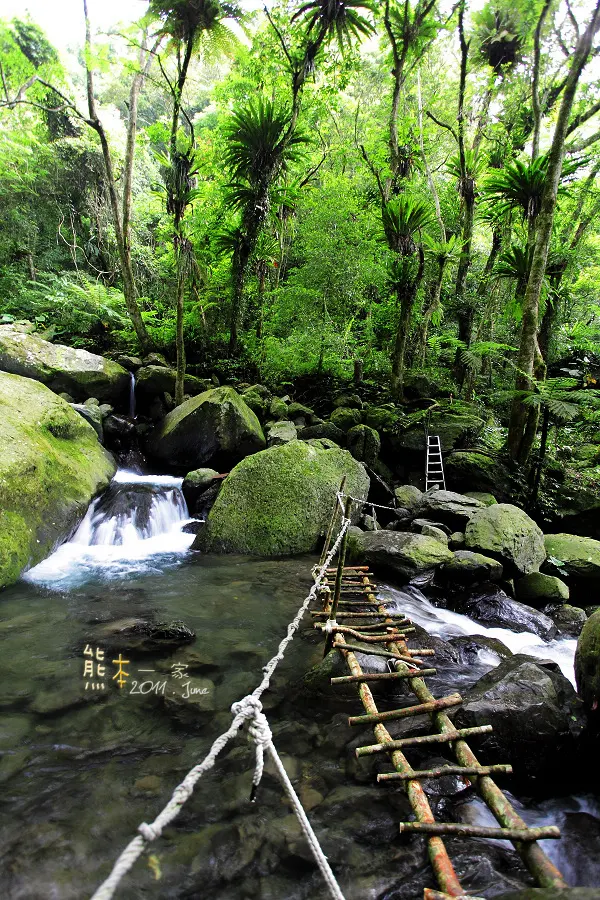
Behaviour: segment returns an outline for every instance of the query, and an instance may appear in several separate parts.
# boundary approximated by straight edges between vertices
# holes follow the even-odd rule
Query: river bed
[[[74,538],[1,596],[0,779],[3,783],[0,894],[8,900],[73,900],[91,896],[141,821],[152,821],[188,770],[203,758],[214,738],[230,725],[230,705],[253,689],[310,585],[311,557],[271,561],[202,555],[188,550],[194,537],[182,530],[188,519],[178,480],[119,473],[113,495],[95,502]],[[328,690],[308,698],[300,687],[303,674],[322,659],[322,643],[308,620],[287,652],[264,702],[279,750],[348,900],[413,900],[434,883],[422,839],[398,835],[398,821],[411,816],[403,790],[376,784],[377,764],[355,759],[353,749],[365,739],[347,727],[347,714],[358,707]],[[117,898],[209,898],[213,900],[300,900],[325,893],[277,780],[268,767],[255,804],[248,802],[255,755],[243,734],[225,750],[215,769],[201,780],[180,816],[124,880]],[[600,808],[596,797],[582,795],[533,801],[518,796],[514,801],[527,823],[559,823],[566,837],[547,848],[572,885],[600,885]],[[465,890],[489,898],[531,881],[511,847],[504,842],[450,840],[447,844]],[[196,633],[195,643],[170,652],[132,652],[126,655],[124,685],[118,688],[117,651],[109,653],[102,640],[112,622],[121,621],[182,622]],[[434,606],[415,588],[384,590],[410,617],[441,637],[487,632],[468,618]],[[488,628],[513,650],[554,658],[571,679],[574,641],[544,642],[535,637]],[[470,789],[430,800],[442,813],[451,804],[464,821],[487,821],[488,812]],[[456,674],[463,688],[497,663],[491,652]],[[146,513],[136,520],[126,492],[134,492]],[[84,690],[85,660],[96,668]],[[183,694],[199,690],[192,703]]]

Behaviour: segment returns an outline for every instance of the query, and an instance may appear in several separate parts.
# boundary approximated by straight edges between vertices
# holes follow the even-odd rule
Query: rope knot
[[[325,631],[327,635],[332,634],[334,630],[335,630],[339,627],[337,621],[329,619],[325,623]]]
[[[151,842],[155,840],[161,836],[162,830],[160,827],[156,828],[146,823],[142,823],[138,826],[138,830],[142,836],[147,842]]]

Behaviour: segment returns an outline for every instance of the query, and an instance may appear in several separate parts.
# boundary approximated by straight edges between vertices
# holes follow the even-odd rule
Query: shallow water
[[[200,555],[187,550],[193,537],[180,531],[188,514],[178,501],[179,481],[139,477],[136,483],[154,486],[177,515],[172,520],[150,507],[150,521],[167,523],[167,529],[143,540],[120,528],[130,538],[120,546],[91,545],[94,509],[73,540],[0,596],[0,780],[3,784],[0,836],[0,896],[9,900],[76,900],[91,895],[142,821],[152,821],[188,770],[204,756],[215,737],[230,725],[230,705],[252,690],[309,587],[312,557],[270,561]],[[276,743],[348,900],[412,900],[434,885],[422,839],[399,837],[397,822],[410,815],[402,789],[378,786],[375,772],[390,769],[385,760],[356,760],[353,751],[370,733],[347,728],[347,713],[356,711],[356,699],[345,700],[328,687],[308,698],[297,690],[303,674],[322,659],[322,644],[308,620],[286,655],[264,700]],[[126,878],[117,898],[209,898],[213,900],[299,900],[325,894],[277,781],[267,768],[256,805],[248,802],[254,756],[243,734],[223,754],[213,772],[204,777],[178,819]],[[106,653],[105,688],[84,691],[85,649],[103,649],[102,627],[123,619],[159,622],[181,620],[197,634],[194,644],[168,653],[128,653],[126,686],[119,690],[115,680],[117,651]],[[594,798],[551,799],[544,804],[516,801],[530,824],[560,819],[568,838],[552,849],[572,884],[600,884],[600,853],[594,855],[596,835],[600,844],[600,810]],[[449,847],[466,889],[486,898],[530,881],[514,852],[502,842],[451,841]],[[415,589],[389,592],[407,614],[439,636],[492,633],[514,649],[536,650],[538,637],[480,627],[465,617],[433,606]],[[185,681],[177,677],[177,665],[188,662],[190,684],[205,692],[192,709],[183,699]],[[455,798],[464,818],[488,815],[469,790]],[[566,669],[571,641],[542,646],[535,655],[560,657]],[[471,682],[497,662],[490,653],[472,670],[457,673]],[[591,851],[581,860],[577,846],[587,839]],[[132,475],[120,473],[117,483],[132,485]],[[371,669],[382,668],[381,659],[364,659]],[[447,799],[431,800],[448,813]],[[158,681],[159,695],[143,692]]]

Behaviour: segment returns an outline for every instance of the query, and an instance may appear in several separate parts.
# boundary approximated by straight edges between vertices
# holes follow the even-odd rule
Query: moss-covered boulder
[[[316,439],[323,439],[332,441],[339,445],[343,445],[346,441],[346,437],[343,431],[331,423],[324,423],[322,424],[312,425],[304,427],[298,432],[298,439],[305,441]]]
[[[536,607],[541,607],[550,602],[555,603],[563,603],[569,601],[569,588],[559,577],[534,572],[515,581],[515,595],[517,599]]]
[[[475,512],[484,508],[482,503],[476,499],[451,491],[437,489],[428,491],[424,494],[422,499],[421,510],[427,514],[435,517],[455,528],[462,527],[467,523]]]
[[[413,534],[382,530],[374,532],[364,532],[353,540],[353,557],[374,566],[378,566],[392,570],[406,580],[431,571],[452,560],[453,555],[443,543],[432,537],[419,534]]]
[[[381,443],[378,432],[368,426],[360,424],[355,426],[348,431],[347,436],[347,448],[355,459],[363,462],[371,468],[375,465],[379,455],[381,447]]]
[[[348,432],[352,428],[360,424],[361,422],[361,414],[360,410],[354,408],[338,407],[333,412],[330,417],[330,422],[344,432]]]
[[[267,442],[269,447],[276,446],[293,441],[297,440],[297,429],[293,422],[281,420],[274,423],[268,428],[267,435]]]
[[[564,533],[545,535],[545,546],[549,563],[548,568],[553,567],[570,578],[587,582],[600,582],[600,541],[589,538]]]
[[[27,334],[16,330],[10,325],[0,326],[0,370],[39,381],[56,393],[67,392],[76,400],[84,400],[92,396],[116,404],[124,402],[128,395],[130,383],[130,373],[117,363],[84,350],[51,343],[33,334]]]
[[[398,506],[410,510],[416,510],[423,506],[425,494],[419,488],[413,485],[408,484],[397,487],[394,492],[396,500]]]
[[[182,491],[190,512],[194,510],[197,502],[201,495],[210,487],[215,483],[215,479],[219,479],[219,473],[215,470],[211,468],[199,468],[186,474],[182,484]]]
[[[449,410],[442,410],[431,415],[429,423],[429,433],[440,437],[441,446],[444,451],[463,445],[467,440],[473,440],[481,431],[486,423],[480,417],[473,413],[453,413]],[[407,417],[405,427],[400,428],[393,440],[394,449],[419,451],[424,450],[425,444],[423,425],[424,420],[423,411],[421,410]]]
[[[399,417],[398,413],[391,409],[383,407],[368,406],[363,411],[363,423],[378,431],[386,428],[390,428],[395,424]]]
[[[346,451],[338,449],[320,450],[301,441],[294,441],[281,446],[273,447],[245,459],[234,468],[224,483],[217,500],[208,517],[207,526],[194,543],[194,548],[212,551],[246,553],[259,556],[276,556],[315,551],[326,531],[342,476],[347,475],[347,493],[365,500],[369,489],[369,479],[362,465]]]
[[[538,570],[546,555],[543,533],[534,521],[522,510],[511,504],[498,504],[475,511],[468,522],[465,532],[465,543],[467,548],[476,550],[501,561],[508,575],[526,575]]]
[[[580,634],[575,655],[575,673],[578,692],[585,704],[590,709],[597,710],[600,705],[600,609],[589,617]]]
[[[476,499],[480,502],[485,506],[491,506],[497,504],[497,500],[494,495],[488,492],[476,491],[465,491],[464,495],[471,498]]]
[[[159,365],[146,365],[137,370],[136,377],[136,393],[140,395],[153,396],[167,393],[175,395],[176,369]],[[192,395],[196,395],[212,387],[210,380],[197,378],[186,374],[184,381],[184,393]]]
[[[288,404],[282,399],[278,397],[273,397],[270,403],[269,410],[270,415],[277,421],[288,419]]]
[[[497,581],[502,578],[503,570],[502,564],[495,560],[478,553],[466,550],[459,550],[454,552],[452,560],[445,564],[440,574],[441,581],[463,587],[486,581]]]
[[[174,470],[188,470],[209,464],[224,471],[245,457],[266,447],[265,438],[258,418],[232,387],[223,387],[207,391],[185,402],[168,414],[149,435],[146,446],[148,454]]]
[[[107,485],[116,469],[113,458],[100,446],[94,429],[64,401],[39,382],[15,375],[0,373],[0,529],[0,587],[14,582],[23,570],[39,562],[68,537],[83,516],[92,497]]]
[[[457,451],[450,454],[445,460],[445,467],[446,481],[454,486],[458,491],[490,493],[499,501],[509,500],[513,493],[511,475],[505,463],[498,457],[475,451]]]

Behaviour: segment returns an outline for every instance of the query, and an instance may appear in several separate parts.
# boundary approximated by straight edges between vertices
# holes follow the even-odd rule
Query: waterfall
[[[130,574],[138,575],[154,569],[153,558],[160,557],[162,566],[179,561],[189,548],[195,536],[183,531],[183,526],[190,521],[188,510],[181,488],[182,479],[169,476],[150,476],[119,470],[105,492],[92,503],[75,534],[49,557],[26,573],[25,579],[43,586],[70,589],[92,578],[104,580]]]
[[[136,415],[136,407],[135,384],[135,376],[133,372],[130,372],[130,381],[129,404],[129,418],[134,419]]]

